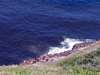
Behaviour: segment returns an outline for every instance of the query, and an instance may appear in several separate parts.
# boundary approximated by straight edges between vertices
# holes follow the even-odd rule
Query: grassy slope
[[[82,49],[72,54],[63,60],[61,62],[60,60],[58,64],[54,64],[53,62],[53,64],[39,63],[32,65],[16,66],[15,67],[9,66],[1,66],[0,69],[0,74],[3,75],[100,75],[100,58],[99,60],[100,56],[100,43],[96,43],[95,45],[91,45],[91,46],[84,49]]]
[[[74,53],[68,57],[67,56],[66,61],[64,58],[64,61],[60,62],[60,65],[63,66],[64,69],[71,73],[71,75],[100,75],[100,42],[97,42],[97,43],[85,48],[78,51]]]
[[[66,70],[72,74],[70,75],[100,75],[100,49],[97,49],[97,51],[95,51],[80,57],[73,57],[75,58],[68,60],[70,61],[64,61],[59,64],[64,67],[62,68],[65,70]]]

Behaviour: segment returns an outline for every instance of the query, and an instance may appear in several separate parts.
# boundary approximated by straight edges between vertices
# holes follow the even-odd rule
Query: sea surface
[[[0,65],[5,65],[18,64],[22,62],[23,60],[39,56],[46,53],[49,54],[51,53],[52,55],[52,52],[57,53],[64,51],[62,48],[63,48],[66,50],[71,49],[74,44],[82,42],[85,40],[91,41],[98,40],[100,39],[100,1],[98,0],[0,0]]]

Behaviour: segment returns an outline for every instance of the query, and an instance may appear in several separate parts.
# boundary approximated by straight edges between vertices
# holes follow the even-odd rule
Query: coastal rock
[[[85,43],[77,44],[73,46],[72,50],[66,51],[61,53],[51,54],[47,55],[43,55],[39,57],[30,59],[28,60],[24,60],[22,64],[34,64],[38,62],[51,62],[58,58],[58,57],[67,56],[78,49],[81,48],[85,47],[93,43],[91,42],[87,42]]]

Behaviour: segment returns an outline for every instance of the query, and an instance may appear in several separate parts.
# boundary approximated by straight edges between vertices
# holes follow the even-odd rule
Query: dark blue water
[[[17,64],[28,58],[37,57],[47,52],[48,52],[49,49],[48,48],[52,46],[58,46],[63,39],[63,37],[77,39],[100,39],[100,1],[98,0],[0,0],[0,65],[7,64],[5,65],[12,64]]]

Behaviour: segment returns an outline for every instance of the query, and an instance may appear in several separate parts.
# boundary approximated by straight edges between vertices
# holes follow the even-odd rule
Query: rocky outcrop
[[[82,43],[74,45],[72,49],[73,50],[74,50],[85,47],[93,43],[94,42],[85,42],[87,43]]]
[[[71,49],[73,50],[66,51],[61,53],[51,54],[47,55],[43,55],[37,58],[33,58],[26,60],[25,60],[20,64],[33,64],[39,62],[53,62],[54,61],[59,57],[67,56],[73,52],[81,48],[88,46],[94,42],[85,42],[87,43],[83,43],[74,45],[75,46]]]

